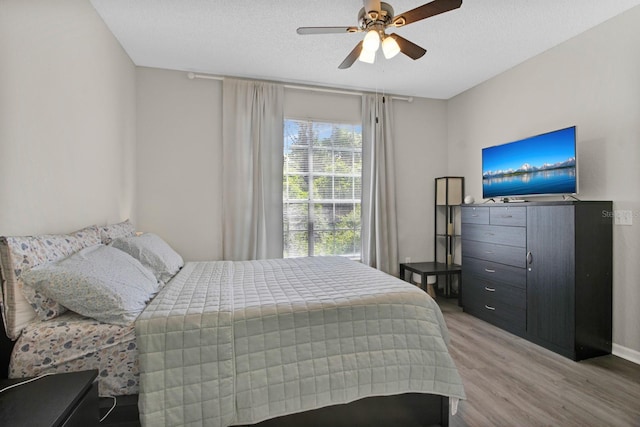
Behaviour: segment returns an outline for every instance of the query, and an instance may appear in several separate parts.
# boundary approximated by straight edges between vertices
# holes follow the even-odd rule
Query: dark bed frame
[[[449,397],[431,394],[411,393],[398,395],[371,397],[362,399],[346,404],[336,405],[275,418],[263,421],[252,426],[265,427],[318,427],[393,426],[412,427],[449,426]],[[132,427],[140,425],[137,403],[138,395],[117,396],[118,404],[113,412],[99,425],[104,426]],[[10,359],[14,343],[7,337],[3,322],[0,321],[1,328],[0,339],[0,378],[7,378]],[[112,405],[112,400],[108,398],[100,398],[100,413],[102,417]]]

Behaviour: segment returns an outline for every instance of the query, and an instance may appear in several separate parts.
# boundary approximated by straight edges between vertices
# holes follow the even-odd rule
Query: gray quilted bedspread
[[[447,349],[448,334],[440,309],[428,295],[414,286],[356,262],[336,257],[317,257],[239,262],[228,261],[187,263],[180,273],[169,282],[136,321],[141,373],[139,405],[142,424],[146,426],[223,426],[254,423],[265,419],[372,396],[416,392],[431,393],[464,399],[462,382]]]

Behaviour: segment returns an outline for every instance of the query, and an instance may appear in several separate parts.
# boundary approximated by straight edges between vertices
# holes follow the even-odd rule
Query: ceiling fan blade
[[[352,27],[299,27],[296,32],[301,35],[320,34],[348,33],[360,32],[362,31],[360,28],[351,26]]]
[[[346,69],[350,67],[358,58],[359,57],[362,50],[363,45],[363,41],[360,41],[356,46],[343,61],[339,66],[338,68],[341,69]]]
[[[377,20],[381,11],[381,4],[380,0],[363,0],[364,9],[367,14],[370,18],[372,20]]]
[[[406,39],[394,33],[389,35],[389,37],[392,37],[398,44],[402,53],[406,55],[415,60],[421,57],[426,53],[425,49]]]
[[[435,0],[433,1],[406,12],[399,14],[394,17],[391,25],[395,25],[397,27],[405,25],[446,12],[459,8],[462,4],[462,0]]]

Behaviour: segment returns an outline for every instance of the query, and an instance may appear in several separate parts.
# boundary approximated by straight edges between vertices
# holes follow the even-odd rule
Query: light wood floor
[[[640,426],[640,366],[615,356],[607,356],[575,362],[547,350],[462,312],[456,301],[438,298],[451,335],[450,350],[464,383],[467,399],[460,402],[458,413],[449,420],[452,427],[475,426]]]

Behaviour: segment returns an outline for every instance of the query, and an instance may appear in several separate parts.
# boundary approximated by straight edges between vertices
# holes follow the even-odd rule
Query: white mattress
[[[278,416],[351,401],[370,396],[418,392],[465,398],[461,380],[446,347],[448,337],[442,314],[433,300],[416,287],[356,262],[334,257],[240,262],[189,263],[160,293],[136,321],[141,377],[139,407],[143,426],[198,425],[222,426],[253,423]]]

